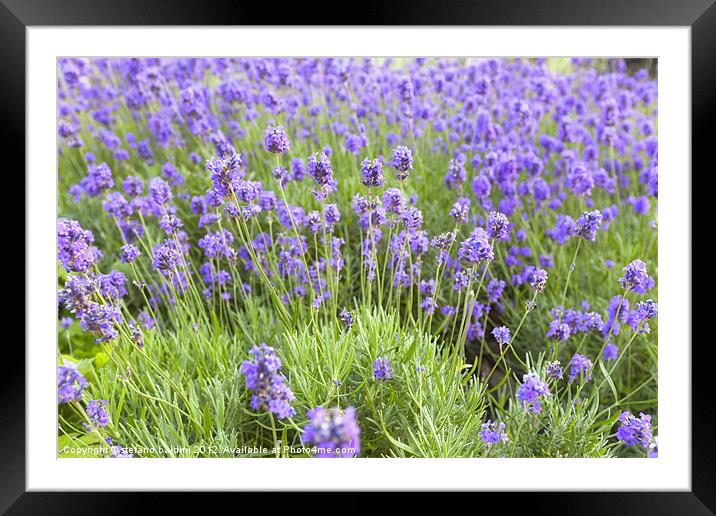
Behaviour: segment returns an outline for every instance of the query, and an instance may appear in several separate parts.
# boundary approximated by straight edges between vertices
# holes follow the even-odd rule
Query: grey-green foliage
[[[117,363],[122,360],[123,374],[117,374],[120,364],[99,369],[91,387],[92,397],[111,401],[108,410],[113,416],[112,434],[118,443],[129,443],[138,448],[154,448],[155,451],[139,451],[138,456],[234,456],[233,452],[227,453],[220,451],[227,447],[232,449],[245,438],[244,432],[251,431],[243,411],[248,401],[239,368],[245,354],[241,339],[225,332],[208,339],[205,331],[197,329],[194,336],[187,332],[169,334],[166,339],[174,344],[168,352],[156,341],[157,331],[147,332],[144,351],[129,348],[122,353],[115,353]],[[159,454],[159,446],[171,451]],[[157,363],[158,368],[151,366],[151,362]]]
[[[511,438],[504,451],[508,456],[527,457],[545,457],[556,458],[579,457],[592,458],[613,456],[614,443],[608,443],[607,436],[616,418],[598,420],[598,400],[584,400],[580,403],[561,403],[552,395],[543,402],[542,413],[538,415],[525,411],[516,403],[511,406],[505,419],[509,426],[508,436]]]
[[[282,345],[281,352],[290,383],[297,397],[296,408],[300,414],[315,406],[356,406],[361,424],[362,451],[370,456],[451,457],[481,456],[485,448],[478,436],[485,409],[484,387],[471,375],[460,354],[439,349],[438,341],[425,334],[407,330],[395,315],[378,309],[356,311],[356,323],[350,330],[342,330],[333,325],[305,328],[300,332],[288,332]],[[392,379],[374,380],[373,365],[375,358],[386,356],[391,363]]]

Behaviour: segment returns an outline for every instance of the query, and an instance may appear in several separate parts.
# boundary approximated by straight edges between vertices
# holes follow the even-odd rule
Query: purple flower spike
[[[301,438],[303,443],[313,445],[315,449],[314,458],[350,458],[358,456],[360,452],[360,431],[353,406],[342,411],[338,408],[326,409],[322,407],[317,407],[308,411],[309,422],[305,427]]]

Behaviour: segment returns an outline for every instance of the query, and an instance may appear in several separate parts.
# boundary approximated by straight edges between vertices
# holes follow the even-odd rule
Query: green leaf
[[[103,367],[108,363],[109,359],[108,355],[101,351],[95,355],[94,360],[94,365],[97,369],[101,369]]]
[[[599,361],[599,363],[600,369],[611,389],[615,399],[615,401],[618,401],[619,399],[616,388],[611,378],[602,361]]]
[[[217,337],[221,334],[221,325],[217,316],[214,310],[212,310],[211,313],[213,323],[215,339]]]
[[[206,435],[210,435],[213,424],[213,419],[210,410],[208,402],[205,402],[203,412],[203,428]]]

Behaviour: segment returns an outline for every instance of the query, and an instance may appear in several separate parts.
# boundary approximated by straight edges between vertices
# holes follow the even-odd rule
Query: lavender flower
[[[435,280],[431,278],[429,281],[423,280],[420,281],[420,293],[430,296],[434,295],[436,285]]]
[[[168,235],[173,235],[179,231],[183,226],[183,222],[178,218],[175,215],[167,213],[162,218],[159,223],[162,230]]]
[[[413,232],[417,230],[422,226],[423,222],[423,217],[422,212],[418,209],[413,207],[409,207],[411,208],[404,209],[402,213],[402,219],[408,231]]]
[[[107,274],[98,274],[95,278],[95,284],[102,296],[106,299],[115,300],[120,299],[127,294],[126,285],[126,277],[122,272],[114,270]]]
[[[92,297],[95,293],[97,289],[95,283],[92,279],[73,275],[68,278],[63,289],[58,293],[58,301],[64,304],[67,310],[74,314],[81,315],[92,304]]]
[[[308,411],[309,423],[305,426],[301,439],[303,443],[312,444],[316,447],[315,458],[351,458],[360,454],[360,430],[355,415],[355,409],[351,406],[342,411],[338,408],[326,409],[322,407],[317,407]]]
[[[277,204],[277,197],[274,191],[267,190],[259,192],[258,204],[262,211],[275,211]]]
[[[421,303],[421,308],[428,316],[432,315],[437,307],[437,303],[432,297],[428,296],[429,297],[425,297]]]
[[[305,176],[306,170],[306,166],[304,160],[300,158],[293,158],[291,161],[291,177],[294,181],[299,182],[303,180]]]
[[[98,165],[90,165],[88,171],[87,176],[81,181],[80,185],[87,194],[92,197],[99,195],[103,191],[114,187],[114,183],[110,167],[105,162]]]
[[[455,158],[450,160],[448,166],[448,171],[444,178],[445,185],[450,189],[459,189],[461,185],[465,182],[467,175],[463,160]]]
[[[376,380],[383,381],[392,378],[391,374],[391,370],[389,361],[387,357],[383,356],[378,358],[373,362],[373,366],[374,376]]]
[[[590,212],[585,212],[579,217],[575,223],[574,230],[575,234],[587,240],[594,241],[596,237],[596,233],[598,230],[602,220],[602,213],[598,210]]]
[[[658,313],[658,305],[650,299],[644,302],[640,302],[636,304],[636,309],[628,312],[625,318],[625,322],[637,333],[649,333],[650,331],[648,321],[656,317]]]
[[[454,284],[453,288],[458,291],[462,291],[468,287],[475,279],[476,274],[469,271],[462,270],[454,274]]]
[[[132,214],[132,210],[131,206],[121,193],[117,192],[110,192],[106,197],[102,204],[104,211],[108,213],[111,216],[117,219],[124,219],[128,217]]]
[[[350,312],[344,307],[340,313],[339,316],[339,320],[343,323],[346,328],[350,329],[352,326],[354,322],[354,318],[352,313]]]
[[[291,149],[291,145],[284,128],[281,126],[276,127],[270,126],[264,131],[264,146],[267,151],[276,154],[281,154]]]
[[[504,289],[506,285],[505,281],[499,280],[495,278],[490,281],[487,287],[487,291],[488,299],[491,303],[496,303],[501,297],[503,293]]]
[[[454,242],[456,238],[456,232],[446,232],[448,233],[443,233],[437,236],[432,239],[430,245],[439,249],[442,251],[447,251],[451,247]]]
[[[563,378],[563,369],[559,361],[555,361],[553,362],[549,362],[546,367],[546,375],[549,379],[556,380]]]
[[[487,232],[483,229],[479,227],[473,230],[468,238],[462,242],[457,256],[462,260],[470,264],[476,264],[485,261],[490,261],[494,259],[494,253],[492,245],[489,241]]]
[[[113,444],[113,439],[108,437],[105,440],[110,447],[110,451],[112,458],[132,458],[135,456],[126,449],[121,446]]]
[[[493,329],[492,334],[498,343],[501,349],[505,345],[510,344],[511,334],[510,329],[505,326],[501,326]]]
[[[315,154],[309,157],[308,162],[308,173],[317,182],[317,188],[314,188],[313,193],[318,200],[323,200],[329,194],[336,191],[337,183],[333,176],[333,173],[329,157],[325,153],[321,153],[317,159]]]
[[[579,354],[574,354],[569,364],[570,368],[569,381],[573,381],[575,378],[582,377],[585,383],[590,381],[592,378],[592,371],[593,365],[591,360],[583,355]]]
[[[633,261],[624,268],[624,276],[618,280],[625,290],[633,290],[637,292],[648,288],[650,278],[647,273],[646,264],[638,259]]]
[[[638,444],[643,448],[647,448],[652,440],[652,431],[651,418],[648,414],[641,413],[639,418],[632,415],[628,410],[620,414],[619,419],[621,425],[616,434],[617,439],[623,442],[625,446],[630,447]]]
[[[414,97],[414,93],[413,84],[409,76],[403,76],[398,82],[397,86],[398,92],[400,97],[403,102],[408,103],[412,102]]]
[[[546,335],[548,337],[552,337],[559,341],[566,341],[571,334],[571,330],[570,326],[566,323],[562,322],[561,319],[557,318],[550,322],[548,331]]]
[[[595,184],[595,180],[584,162],[575,162],[572,165],[565,181],[565,186],[573,191],[578,196],[589,196]]]
[[[536,292],[534,293],[539,293],[543,291],[546,285],[546,282],[548,278],[547,272],[543,269],[538,269],[540,270],[535,270],[529,274],[528,280],[529,286]]]
[[[505,423],[501,422],[499,424],[488,419],[487,422],[482,424],[481,427],[480,437],[483,443],[485,443],[487,449],[501,442],[507,442],[509,439],[505,431]]]
[[[339,210],[336,204],[324,204],[324,219],[328,230],[332,231],[334,226],[340,221],[341,215]]]
[[[162,173],[164,177],[168,179],[171,185],[177,186],[183,184],[185,180],[183,176],[179,172],[176,168],[172,162],[166,162],[162,167]]]
[[[469,202],[462,202],[459,200],[454,203],[448,215],[458,224],[467,222],[469,214]]]
[[[87,403],[86,409],[86,413],[91,422],[87,423],[84,423],[85,429],[89,432],[91,432],[108,425],[110,421],[110,417],[106,410],[107,400],[92,400]]]
[[[536,373],[532,372],[523,375],[523,382],[517,390],[517,397],[521,402],[523,408],[526,408],[527,412],[531,412],[535,414],[540,414],[542,407],[542,399],[550,395],[548,385],[540,379]]]
[[[393,152],[393,159],[392,164],[395,170],[395,176],[398,181],[404,181],[408,176],[413,164],[413,157],[412,152],[408,147],[402,146],[397,146]]]
[[[91,302],[80,312],[80,326],[83,330],[94,333],[98,335],[96,342],[106,342],[117,338],[118,334],[117,326],[122,320],[122,315],[118,308],[111,305],[101,305],[97,303]]]
[[[619,353],[619,348],[614,344],[610,342],[605,347],[603,352],[603,356],[605,361],[609,361],[613,360],[617,358]]]
[[[154,318],[145,310],[143,310],[138,314],[137,318],[143,328],[147,330],[151,330],[155,326],[156,322]]]
[[[487,229],[488,238],[499,240],[508,240],[510,232],[511,226],[507,217],[502,213],[493,211],[488,214]]]
[[[144,335],[140,326],[140,323],[136,321],[131,321],[129,324],[131,334],[131,338],[135,345],[140,349],[144,349]]]
[[[123,245],[120,251],[119,255],[121,263],[133,263],[141,254],[138,248],[131,244]]]
[[[475,177],[472,182],[472,187],[475,194],[478,199],[483,199],[487,198],[490,194],[491,190],[491,183],[489,177],[481,174]]]
[[[86,272],[92,265],[96,263],[101,256],[100,250],[91,245],[94,241],[94,237],[92,232],[83,229],[77,221],[64,218],[59,218],[57,228],[57,251],[59,260],[67,271],[72,272]]]
[[[397,188],[387,188],[383,194],[382,198],[385,209],[388,213],[399,214],[403,211],[404,206],[404,202],[403,197],[401,191]]]
[[[241,169],[243,162],[240,154],[233,153],[221,158],[213,158],[207,161],[205,168],[210,175],[212,182],[212,192],[220,199],[227,199],[231,198],[239,183],[243,176]]]
[[[157,177],[151,179],[149,187],[150,198],[157,204],[161,206],[168,204],[172,199],[172,195],[171,188],[164,179]]]
[[[153,268],[161,273],[165,276],[172,276],[183,263],[182,257],[180,253],[177,249],[173,241],[166,240],[162,243],[157,245],[153,250]]]
[[[80,401],[82,392],[88,385],[87,381],[84,377],[74,365],[68,366],[58,366],[57,371],[57,400],[58,404],[66,404],[75,401]]]
[[[249,353],[251,359],[243,362],[240,368],[241,373],[246,377],[246,388],[253,392],[250,404],[251,409],[266,411],[273,414],[279,419],[289,418],[295,416],[295,410],[290,404],[295,398],[294,394],[285,383],[286,379],[280,372],[282,365],[280,358],[276,355],[274,349],[262,343],[261,345],[252,347]]]
[[[571,236],[575,233],[575,223],[571,217],[564,215],[558,215],[555,227],[546,231],[545,233],[559,244],[562,245],[568,241]]]
[[[365,158],[361,164],[361,183],[368,188],[383,186],[385,180],[383,173],[382,162],[377,159],[371,160]]]

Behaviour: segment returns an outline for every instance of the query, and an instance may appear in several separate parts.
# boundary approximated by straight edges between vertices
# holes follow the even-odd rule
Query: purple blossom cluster
[[[558,380],[563,378],[563,369],[559,361],[549,362],[546,366],[546,375],[548,379],[554,380]]]
[[[373,363],[373,368],[374,378],[380,381],[384,381],[392,378],[391,371],[390,363],[388,357],[382,356],[384,357],[378,357]]]
[[[483,262],[494,260],[494,250],[487,232],[482,227],[476,227],[470,234],[468,238],[461,243],[458,253],[459,258],[468,264],[473,265]]]
[[[487,422],[482,424],[481,427],[480,437],[483,443],[489,448],[498,444],[501,442],[507,442],[509,439],[505,431],[505,422],[499,422],[499,423],[488,420]]]
[[[102,254],[96,247],[92,246],[94,240],[94,236],[91,231],[84,230],[77,221],[71,220],[64,218],[59,218],[57,228],[57,247],[58,259],[65,269],[69,272],[86,272],[101,258]]]
[[[238,188],[239,182],[243,179],[244,175],[242,168],[243,162],[241,156],[235,153],[231,153],[230,155],[226,156],[212,158],[207,161],[205,167],[210,176],[212,183],[213,193],[221,199],[230,199]]]
[[[637,259],[624,267],[624,276],[618,280],[623,288],[638,293],[643,294],[650,286],[650,278],[647,273],[647,268],[646,263]]]
[[[119,336],[118,327],[123,319],[120,309],[117,305],[127,293],[125,275],[119,271],[114,270],[107,274],[88,272],[89,264],[96,265],[95,261],[99,256],[88,244],[94,240],[92,233],[82,229],[76,221],[61,219],[58,223],[58,260],[71,272],[82,273],[69,275],[63,288],[58,292],[58,302],[62,305],[79,320],[80,327],[85,331],[93,333],[97,336],[97,342],[105,342],[113,340]],[[88,259],[88,254],[93,257]]]
[[[80,401],[83,390],[88,387],[88,382],[74,365],[58,366],[57,371],[57,396],[58,404],[64,404],[76,401]]]
[[[584,383],[589,382],[592,378],[592,374],[593,364],[591,360],[585,356],[580,354],[574,354],[569,364],[570,369],[569,380],[570,382],[576,379],[581,379]]]
[[[350,329],[352,326],[354,322],[354,318],[352,313],[350,312],[345,308],[343,308],[339,315],[340,320],[346,328]]]
[[[110,420],[109,414],[107,413],[106,408],[108,401],[106,400],[92,400],[87,403],[85,410],[89,421],[83,425],[89,432],[105,427],[109,424]]]
[[[495,339],[501,347],[510,343],[511,337],[511,333],[509,329],[505,326],[501,326],[493,329],[492,334]]]
[[[309,422],[305,427],[301,438],[303,443],[312,445],[316,447],[315,458],[350,458],[358,456],[360,452],[360,429],[356,417],[356,411],[352,406],[342,410],[336,408],[326,409],[322,407],[317,407],[308,411]]]
[[[567,341],[571,336],[580,334],[589,334],[595,332],[601,332],[605,326],[602,315],[597,312],[589,310],[581,310],[573,308],[566,309],[558,307],[551,310],[550,314],[554,319],[550,322],[546,336],[553,338],[559,341]],[[585,305],[589,308],[588,304]]]
[[[289,418],[295,416],[295,410],[290,403],[296,398],[291,390],[286,384],[286,379],[280,372],[282,365],[280,358],[276,354],[274,348],[262,344],[252,348],[249,353],[251,359],[243,362],[240,369],[241,373],[245,376],[247,389],[253,392],[250,404],[252,409],[269,412],[279,419]]]
[[[620,414],[619,418],[620,426],[616,433],[617,440],[622,441],[626,447],[637,445],[647,449],[652,441],[652,431],[651,416],[643,413],[640,413],[638,418],[630,413],[628,410]]]
[[[275,127],[269,126],[264,133],[264,146],[267,151],[276,154],[281,154],[287,151],[292,147],[285,130],[282,126]]]
[[[361,183],[368,188],[374,188],[383,186],[385,179],[383,172],[383,165],[381,161],[377,159],[371,160],[366,158],[361,164]]]
[[[330,159],[325,153],[321,153],[320,156],[313,155],[309,157],[307,170],[309,175],[315,180],[317,186],[313,191],[315,197],[321,201],[329,194],[337,190],[337,182],[334,177]]]
[[[413,155],[411,150],[405,146],[399,145],[394,149],[393,154],[392,165],[395,170],[395,176],[398,181],[403,181],[408,178],[409,172],[413,166]]]
[[[536,373],[532,372],[524,375],[522,384],[518,388],[516,396],[521,403],[523,408],[528,412],[536,414],[540,414],[542,410],[542,403],[545,397],[549,397],[550,393],[547,383],[543,382]]]

